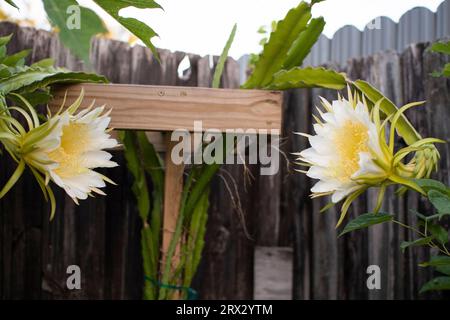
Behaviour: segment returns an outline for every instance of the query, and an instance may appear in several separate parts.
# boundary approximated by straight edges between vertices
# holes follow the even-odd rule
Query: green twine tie
[[[166,288],[166,289],[182,291],[187,292],[187,299],[190,300],[197,300],[198,296],[198,292],[192,288],[162,283],[150,277],[146,276],[143,276],[145,280],[150,282],[154,285],[160,288]]]

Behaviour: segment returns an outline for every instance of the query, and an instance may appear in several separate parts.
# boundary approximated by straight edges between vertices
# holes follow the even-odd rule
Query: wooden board
[[[166,152],[165,169],[164,212],[163,231],[163,243],[162,252],[167,253],[172,236],[175,231],[177,220],[179,215],[180,205],[183,188],[183,183],[184,165],[176,165],[171,161],[170,152]],[[171,141],[168,138],[168,150],[170,151],[176,143]],[[176,260],[178,260],[178,253],[176,253]]]
[[[64,96],[67,90],[67,105],[75,100],[79,95],[82,88],[86,91],[83,107],[89,106],[95,98],[96,105],[105,105],[112,110],[112,121],[111,126],[118,129],[132,129],[152,131],[174,131],[178,129],[194,130],[194,121],[202,121],[203,130],[210,128],[222,130],[239,128],[246,129],[281,129],[282,97],[281,92],[274,91],[198,88],[136,85],[108,84],[80,84],[78,85],[64,86],[55,92],[55,97],[50,104],[51,110],[57,111],[63,102]]]
[[[176,142],[170,140],[170,134],[166,133],[166,142],[167,150],[165,159],[164,209],[163,222],[163,238],[162,253],[163,261],[166,261],[166,256],[175,231],[179,215],[183,186],[184,165],[177,165],[172,162],[171,155],[172,148],[176,145]],[[172,267],[176,268],[180,259],[180,248],[181,240],[177,245],[175,253],[172,259]],[[180,293],[178,292],[174,292],[170,299],[179,299]],[[164,270],[164,263],[162,267]]]

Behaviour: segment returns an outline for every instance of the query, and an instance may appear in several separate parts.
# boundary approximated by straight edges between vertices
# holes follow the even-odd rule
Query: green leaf
[[[13,35],[11,34],[6,36],[0,37],[0,47],[3,46],[7,45],[10,41]]]
[[[34,67],[49,68],[54,66],[54,59],[50,58],[46,58],[48,59],[43,59],[34,63],[29,67],[33,68]]]
[[[25,60],[24,59],[30,54],[31,50],[23,50],[19,52],[12,55],[8,56],[2,60],[2,64],[3,64],[10,67],[15,67],[16,65],[23,66],[25,62]]]
[[[162,209],[164,189],[164,167],[162,161],[154,147],[149,141],[144,131],[135,132],[138,154],[140,161],[140,167],[144,170],[140,174],[145,176],[145,171],[150,175],[153,186],[152,198],[153,206],[150,215],[153,243],[158,251],[159,250],[160,234],[162,219]]]
[[[383,213],[373,214],[375,213],[368,213],[359,216],[355,219],[349,222],[339,236],[339,237],[347,233],[357,230],[369,227],[370,226],[392,221],[394,217],[391,215]]]
[[[267,43],[268,39],[266,38],[262,38],[259,43],[260,46],[263,46]]]
[[[440,244],[446,244],[448,241],[448,231],[444,228],[441,226],[437,224],[428,224],[427,229]]]
[[[140,159],[137,149],[137,143],[136,132],[128,131],[121,131],[120,138],[123,143],[124,147],[124,154],[126,161],[128,169],[132,174],[134,179],[132,187],[132,190],[135,195],[137,201],[139,214],[143,222],[146,222],[150,211],[150,201],[146,178],[145,173],[141,166]]]
[[[428,219],[429,218],[425,215],[421,213],[414,209],[409,209],[409,213],[410,212],[415,215],[420,219],[424,221],[427,221]]]
[[[443,76],[443,73],[438,71],[435,71],[431,73],[431,76],[435,78],[438,78]]]
[[[154,30],[144,23],[140,21],[133,18],[125,18],[120,16],[119,13],[120,10],[128,7],[135,7],[141,9],[149,9],[162,8],[159,4],[153,0],[93,0],[98,5],[127,29],[142,41],[146,46],[150,48],[156,58],[159,60],[159,57],[156,49],[151,40],[154,37],[158,35]]]
[[[414,180],[419,187],[421,187],[424,191],[428,193],[429,191],[434,190],[441,192],[445,194],[449,192],[448,188],[441,182],[436,180],[430,179],[414,179]]]
[[[435,190],[430,190],[428,193],[428,198],[432,204],[441,215],[443,215],[450,214],[450,197],[447,195]]]
[[[450,63],[449,63],[445,65],[443,71],[442,70],[442,75],[445,77],[450,77]]]
[[[140,131],[136,133],[138,145],[139,146],[140,156],[143,166],[147,173],[151,176],[154,188],[163,193],[164,189],[164,167],[163,162],[160,157],[153,145],[149,142],[145,132]]]
[[[321,208],[319,212],[322,213],[323,213],[336,206],[336,203],[331,202],[329,203],[322,208]]]
[[[84,61],[88,65],[90,66],[90,58],[91,40],[94,35],[107,32],[102,21],[95,12],[87,8],[78,5],[77,0],[43,0],[43,4],[51,24],[59,29],[59,37],[62,43],[75,55]],[[77,11],[73,12],[68,9],[72,6],[78,8],[79,8],[80,17],[76,17]],[[79,26],[76,25],[78,18]]]
[[[402,251],[403,253],[407,248],[411,247],[427,245],[435,238],[433,236],[429,236],[429,237],[422,238],[412,241],[405,241],[401,243],[400,248]]]
[[[157,272],[158,264],[155,259],[155,247],[152,241],[152,234],[151,230],[148,226],[144,226],[141,230],[141,248],[143,267],[144,277],[146,277],[146,280],[144,284],[143,295],[144,300],[156,300],[156,286],[150,281],[147,279],[157,279],[158,277]],[[157,252],[160,251],[158,247]]]
[[[413,209],[408,210],[419,218],[418,225],[420,226],[427,227],[431,220],[432,221],[436,219],[440,219],[442,217],[439,213],[437,214],[427,215],[429,216],[420,213],[417,211]]]
[[[17,5],[12,1],[14,0],[5,0],[5,2],[14,7],[17,9],[19,9]]]
[[[218,63],[216,67],[213,79],[212,86],[214,88],[219,88],[220,86],[221,77],[223,72],[226,61],[227,60],[229,51],[234,40],[237,28],[237,27],[236,23],[233,28],[226,44],[219,59]]]
[[[0,65],[0,80],[4,78],[10,77],[12,73],[11,74],[10,68],[4,65]]]
[[[40,91],[36,91],[29,93],[22,93],[21,96],[33,106],[42,105],[44,105],[48,103],[52,97],[50,93],[47,91],[38,90]],[[15,104],[20,106],[22,107],[26,107],[21,99],[17,98],[17,96],[12,95],[8,95],[8,99],[12,100]]]
[[[440,256],[433,256],[430,260],[430,261],[419,264],[419,266],[424,267],[429,267],[450,266],[450,257],[448,256],[438,255]]]
[[[446,42],[437,42],[432,45],[429,50],[433,52],[447,54],[445,55],[450,55],[450,41]]]
[[[379,91],[366,81],[358,80],[354,82],[355,87],[360,91],[374,104],[381,101],[380,108],[386,116],[394,115],[398,110],[395,104],[386,97]],[[405,141],[409,146],[421,139],[420,135],[405,116],[402,114],[399,119],[397,123],[397,129],[398,133]]]
[[[346,84],[346,80],[344,75],[332,70],[328,70],[321,67],[317,68],[309,67],[307,68],[296,68],[286,71],[281,71],[277,73],[268,88],[280,90],[278,89],[303,88],[319,87],[339,90],[345,88]]]
[[[71,84],[76,83],[106,83],[109,81],[105,77],[93,73],[75,72],[60,72],[45,78],[41,81],[35,82],[23,88],[23,92],[34,92],[36,89],[49,86],[49,85],[69,83]]]
[[[191,285],[192,279],[194,276],[201,258],[201,254],[204,246],[204,238],[206,230],[206,226],[208,215],[208,211],[209,203],[208,199],[209,195],[209,189],[207,189],[199,200],[193,212],[189,226],[189,232],[187,236],[187,248],[188,248],[186,261],[185,276],[183,286],[188,287]]]
[[[299,36],[293,44],[288,53],[287,52],[287,57],[283,65],[282,69],[286,69],[288,70],[295,67],[301,66],[304,60],[308,55],[310,53],[311,49],[317,41],[322,33],[325,26],[325,21],[321,16],[320,18],[312,19],[305,30],[301,32]]]
[[[159,277],[158,272],[160,257],[160,240],[162,213],[163,179],[163,167],[157,153],[147,139],[145,132],[127,131],[119,131],[119,137],[124,146],[124,153],[128,170],[133,174],[133,181],[132,190],[135,196],[140,216],[143,222],[143,226],[141,232],[141,241],[143,261],[143,267],[145,276],[155,280]],[[146,281],[144,287],[144,298],[149,299],[157,299],[157,291],[153,283]],[[152,179],[153,187],[152,199],[147,186],[147,177],[145,171],[149,173]]]
[[[438,272],[448,275],[450,275],[450,265],[448,266],[437,266],[436,269]]]
[[[103,83],[107,82],[105,77],[94,74],[79,72],[73,72],[60,68],[27,68],[22,71],[7,78],[0,80],[0,93],[6,94],[17,91],[24,92],[32,92],[39,88],[43,88],[49,85],[57,83],[69,83],[86,82]]]
[[[251,88],[261,88],[267,86],[272,80],[273,76],[276,72],[280,71],[287,57],[287,55],[293,44],[297,39],[302,31],[306,28],[308,22],[311,18],[311,7],[307,2],[302,2],[295,8],[290,10],[282,21],[278,22],[276,30],[271,33],[270,38],[264,47],[264,49],[257,62],[253,72],[243,87],[248,89]]]
[[[0,46],[0,64],[1,62],[6,55],[7,52],[6,47],[7,46]]]
[[[21,177],[23,173],[25,168],[25,164],[24,160],[21,160],[18,164],[18,165],[11,177],[9,179],[3,187],[0,192],[0,199],[4,197]]]
[[[421,294],[430,291],[435,291],[450,290],[450,277],[440,276],[442,277],[437,277],[428,282],[424,285],[422,287],[420,291]]]

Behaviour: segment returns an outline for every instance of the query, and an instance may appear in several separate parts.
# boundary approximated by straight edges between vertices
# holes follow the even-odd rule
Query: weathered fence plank
[[[254,299],[259,300],[292,300],[293,284],[293,271],[292,269],[293,265],[292,261],[293,253],[292,248],[288,247],[255,247],[255,286]]]
[[[291,217],[289,228],[284,227],[279,231],[280,235],[287,233],[289,229],[292,234],[292,241],[294,248],[294,290],[293,295],[294,299],[308,299],[312,298],[311,286],[312,282],[311,277],[313,273],[312,231],[312,201],[308,198],[310,186],[310,180],[304,175],[298,174],[294,171],[295,167],[292,163],[295,158],[290,154],[307,148],[307,139],[298,135],[291,134],[294,132],[309,132],[311,129],[311,119],[310,114],[311,110],[310,95],[301,90],[293,90],[286,93],[284,101],[285,102],[283,132],[282,136],[286,138],[282,145],[282,150],[287,156],[289,160],[288,166],[282,165],[281,168],[280,212],[281,215]],[[281,245],[288,245],[284,241]]]

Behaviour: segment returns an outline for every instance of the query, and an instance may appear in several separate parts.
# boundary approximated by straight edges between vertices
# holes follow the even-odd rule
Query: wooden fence
[[[258,165],[248,167],[254,178],[250,184],[241,165],[225,165],[213,182],[206,245],[201,265],[193,286],[203,299],[251,299],[254,294],[254,253],[257,246],[294,248],[293,297],[297,299],[348,299],[417,298],[418,287],[432,276],[429,270],[418,268],[417,263],[427,258],[429,251],[415,249],[402,254],[398,245],[411,235],[390,225],[348,235],[338,239],[334,228],[337,213],[318,214],[318,210],[324,201],[311,201],[308,197],[311,181],[301,174],[297,174],[283,161],[279,175],[258,177]],[[57,195],[58,210],[54,221],[48,222],[48,207],[43,200],[38,186],[28,174],[0,203],[0,298],[67,299],[85,298],[94,299],[137,299],[141,297],[143,277],[140,252],[140,222],[130,185],[132,179],[126,169],[121,152],[114,157],[122,166],[106,171],[120,185],[107,187],[108,196],[84,201],[78,207],[60,191]],[[351,77],[370,80],[398,104],[427,99],[427,105],[408,114],[421,133],[450,140],[449,80],[430,78],[429,73],[442,67],[445,61],[442,56],[426,52],[426,44],[411,45],[403,54],[388,52],[348,62],[344,69]],[[98,38],[93,41],[92,59],[96,72],[105,75],[114,83],[123,83],[198,86],[209,86],[213,77],[209,57],[188,54],[191,66],[189,77],[178,78],[177,68],[186,53],[160,50],[161,64],[155,61],[148,50],[139,46],[131,48],[125,43]],[[311,131],[311,110],[319,94],[333,100],[335,93],[325,90],[295,90],[285,94],[284,119],[282,150],[287,154],[307,147],[305,140],[292,134],[293,131]],[[56,36],[44,31],[18,27],[9,23],[0,23],[0,35],[15,33],[9,50],[13,52],[26,48],[32,48],[31,62],[48,57],[54,57],[58,65],[77,70],[84,68],[60,43]],[[423,208],[424,204],[413,194],[399,199],[388,194],[385,210],[396,213],[401,220],[412,221],[407,208]],[[380,265],[382,272],[382,290],[369,291],[366,286],[366,267],[371,264]],[[73,264],[80,265],[82,272],[82,290],[66,290],[66,267]],[[239,67],[236,61],[228,59],[222,82],[223,87],[234,88],[239,86]],[[447,146],[441,146],[442,159],[439,177],[449,184],[450,153]],[[373,197],[369,196],[352,207],[351,216],[365,212],[373,203]],[[0,183],[6,181],[13,169],[11,162],[2,157],[0,167]],[[233,203],[239,194],[245,217],[240,217]],[[251,237],[246,237],[243,226],[244,220]],[[235,189],[234,196],[230,196],[229,189]]]

